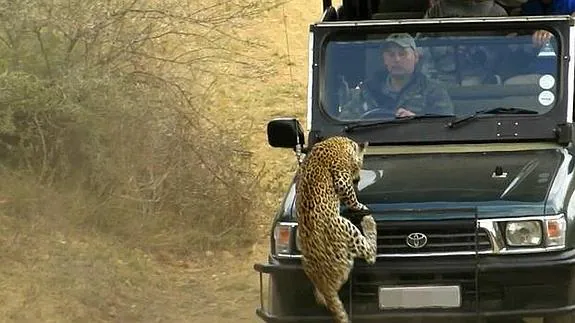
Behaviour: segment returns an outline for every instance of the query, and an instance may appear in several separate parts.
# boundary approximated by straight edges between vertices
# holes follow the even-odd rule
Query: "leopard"
[[[349,323],[349,316],[339,296],[340,289],[347,282],[354,263],[354,258],[363,258],[369,264],[375,264],[377,249],[377,232],[376,223],[368,207],[357,200],[356,190],[360,177],[364,154],[369,143],[365,142],[359,143],[347,137],[341,136],[334,136],[315,143],[306,154],[296,173],[296,208],[297,222],[296,245],[300,251],[303,270],[313,286],[313,293],[318,304],[327,308],[336,323]],[[363,232],[349,219],[341,215],[340,210],[341,201],[352,211],[362,215],[360,224]]]

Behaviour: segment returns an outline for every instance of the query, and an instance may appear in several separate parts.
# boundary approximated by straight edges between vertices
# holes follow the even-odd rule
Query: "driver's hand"
[[[532,42],[533,46],[538,47],[542,47],[545,43],[551,39],[552,35],[551,33],[545,30],[537,30],[532,36]]]
[[[396,110],[395,116],[400,118],[402,117],[406,117],[413,116],[416,114],[411,111],[401,107]]]

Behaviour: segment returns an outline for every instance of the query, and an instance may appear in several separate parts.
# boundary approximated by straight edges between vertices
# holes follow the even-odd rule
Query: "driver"
[[[447,92],[440,84],[430,79],[421,72],[418,63],[420,55],[413,38],[407,33],[397,33],[389,36],[384,43],[382,54],[383,70],[376,72],[373,76],[350,91],[349,95],[351,99],[341,107],[341,117],[353,118],[367,117],[369,111],[373,111],[373,116],[383,115],[399,117],[405,117],[422,114],[453,115],[453,105]]]

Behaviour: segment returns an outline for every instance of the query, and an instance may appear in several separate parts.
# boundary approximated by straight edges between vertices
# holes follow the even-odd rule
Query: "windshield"
[[[522,111],[532,115],[542,114],[552,109],[557,101],[560,54],[556,36],[542,44],[534,43],[534,34],[547,31],[537,30],[502,32],[498,35],[475,32],[412,34],[403,33],[387,34],[376,33],[353,36],[346,34],[331,37],[324,48],[323,59],[322,107],[331,116],[342,121],[381,120],[419,115],[448,116],[464,116],[492,109]]]

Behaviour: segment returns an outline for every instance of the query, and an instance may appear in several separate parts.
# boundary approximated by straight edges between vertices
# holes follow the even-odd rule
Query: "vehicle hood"
[[[562,204],[561,194],[566,190],[573,165],[571,156],[561,149],[542,149],[519,151],[475,151],[456,153],[450,152],[386,154],[372,153],[364,157],[364,167],[358,187],[358,199],[375,210],[393,214],[394,210],[401,211],[419,209],[423,213],[427,210],[474,208],[482,217],[497,216],[512,216],[535,215],[556,213]],[[554,190],[555,201],[550,201],[549,197]]]
[[[377,220],[428,220],[458,218],[494,218],[557,214],[565,211],[565,205],[569,204],[572,190],[574,159],[566,148],[554,146],[544,148],[530,149],[531,145],[518,149],[519,144],[510,144],[508,146],[493,148],[491,144],[484,147],[474,145],[473,149],[456,148],[452,151],[441,148],[436,151],[413,147],[401,148],[399,154],[395,149],[372,147],[365,156],[358,186],[358,199],[369,207]],[[277,214],[277,219],[288,220],[295,220],[295,185],[293,181]],[[348,211],[342,206],[342,214]]]

